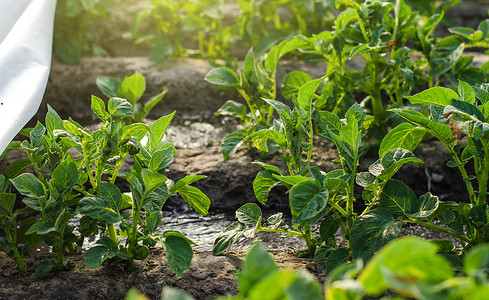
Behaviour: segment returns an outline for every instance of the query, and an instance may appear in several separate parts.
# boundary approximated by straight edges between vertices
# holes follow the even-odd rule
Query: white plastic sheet
[[[0,155],[9,143],[38,110],[46,87],[51,63],[52,42],[54,15],[57,0],[0,0],[1,15],[0,20]]]

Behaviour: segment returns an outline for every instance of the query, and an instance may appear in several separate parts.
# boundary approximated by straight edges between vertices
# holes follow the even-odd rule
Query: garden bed
[[[50,104],[64,120],[70,117],[88,127],[97,127],[90,105],[92,95],[104,97],[95,84],[98,75],[112,76],[121,79],[137,71],[145,75],[147,88],[143,100],[168,88],[168,95],[147,115],[150,120],[177,111],[165,138],[173,142],[178,153],[165,175],[176,182],[189,174],[207,176],[194,184],[211,200],[209,216],[203,217],[193,211],[181,197],[170,199],[164,207],[163,221],[158,233],[168,230],[177,230],[198,244],[194,249],[194,255],[190,268],[179,277],[171,270],[161,246],[151,247],[148,258],[136,261],[130,270],[124,263],[108,262],[95,269],[89,268],[83,260],[83,252],[94,244],[94,238],[86,240],[85,246],[78,254],[65,256],[77,265],[72,271],[53,271],[41,280],[34,275],[35,264],[46,259],[53,259],[56,255],[43,243],[33,246],[26,258],[28,274],[25,278],[17,274],[15,262],[0,252],[0,299],[46,298],[51,299],[76,299],[81,298],[122,299],[130,288],[134,287],[151,299],[158,299],[164,286],[176,287],[185,290],[197,299],[207,299],[236,293],[235,272],[241,268],[244,254],[251,244],[251,240],[242,238],[224,255],[212,256],[213,243],[220,233],[235,220],[235,210],[246,203],[257,203],[253,188],[253,182],[261,167],[251,163],[257,160],[276,166],[281,170],[287,170],[287,166],[278,154],[264,158],[242,146],[228,161],[224,161],[219,145],[224,137],[238,128],[237,120],[227,117],[213,115],[229,98],[244,102],[235,91],[216,88],[203,79],[214,66],[203,60],[187,58],[169,60],[159,68],[147,57],[149,49],[130,47],[127,41],[103,40],[98,37],[116,58],[84,57],[78,65],[68,65],[53,59],[51,74],[41,108],[28,125],[34,126],[38,120],[43,121]],[[420,165],[411,164],[403,166],[394,178],[406,184],[419,197],[429,191],[443,201],[470,202],[460,173],[446,165],[451,158],[442,143],[428,136],[418,147],[416,154],[424,163]],[[256,236],[271,252],[279,266],[293,269],[304,268],[310,272],[323,284],[326,280],[325,263],[308,258],[296,258],[298,251],[306,249],[306,242],[295,238],[282,239],[279,233],[258,232]],[[335,144],[315,136],[311,164],[326,172],[342,167],[333,160],[339,158]],[[292,227],[287,189],[278,186],[269,193],[267,204],[262,206],[264,219],[278,211],[284,212],[284,223]],[[280,61],[277,73],[277,82],[281,82],[285,75],[292,71],[301,70],[316,78],[325,75],[326,64],[311,64],[298,61]],[[402,228],[401,236],[414,235],[430,240],[446,239],[460,247],[458,241],[442,233],[409,223]],[[469,4],[450,14],[457,24],[478,13],[474,20],[482,18],[481,11],[487,11],[487,4],[480,4],[483,9],[474,7]],[[369,166],[379,158],[376,143],[371,138],[370,152],[361,160],[358,171],[368,171]],[[13,161],[23,155],[18,151],[12,151],[0,163],[0,174]],[[474,56],[473,67],[479,67],[488,61],[489,56],[479,53],[464,53]],[[356,57],[347,64],[347,70],[361,70],[366,62]],[[125,14],[117,13],[108,22],[120,23],[120,31],[128,31],[128,24],[121,21]],[[337,236],[337,245],[347,247],[347,241],[339,229]],[[355,212],[360,214],[366,207],[358,200],[354,205]],[[127,172],[134,163],[130,157],[120,170]],[[123,192],[129,191],[127,185],[122,181],[116,182]],[[362,199],[362,190],[356,186],[355,199]],[[102,28],[101,32],[107,35],[107,29]],[[279,93],[278,100],[286,100]]]

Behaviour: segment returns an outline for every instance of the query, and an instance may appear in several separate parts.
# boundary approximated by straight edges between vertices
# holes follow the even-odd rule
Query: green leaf
[[[48,104],[47,103],[48,111],[45,118],[45,122],[48,133],[52,134],[54,130],[59,129],[63,129],[63,121],[61,118],[52,107]]]
[[[145,192],[147,193],[160,186],[165,183],[168,179],[167,177],[155,171],[150,170],[146,169],[142,169],[144,170],[141,170],[141,177],[142,177],[145,188]]]
[[[467,27],[452,27],[447,30],[451,33],[459,35],[468,39],[473,33],[474,35],[475,30],[471,28]]]
[[[176,236],[168,236],[163,243],[163,245],[169,266],[178,276],[182,275],[183,271],[187,270],[190,266],[193,255],[193,252],[191,247],[187,240]]]
[[[171,189],[172,192],[178,192],[178,190],[182,187],[189,185],[199,180],[206,178],[208,176],[198,175],[189,175],[181,179],[174,184]]]
[[[58,192],[62,194],[65,193],[74,187],[78,181],[79,173],[76,164],[67,160],[66,160],[59,164],[53,172],[51,182]]]
[[[440,256],[436,254],[437,248],[434,244],[417,237],[405,237],[396,240],[386,246],[377,253],[368,263],[358,279],[365,287],[367,294],[374,296],[380,295],[387,290],[389,286],[388,282],[395,283],[396,291],[407,291],[407,287],[411,286],[412,290],[417,289],[424,283],[428,284],[433,287],[438,283],[453,277],[454,272],[449,262]]]
[[[90,267],[92,268],[96,268],[100,266],[104,261],[113,257],[115,256],[112,256],[113,252],[108,250],[106,247],[102,246],[94,246],[89,249],[85,252],[83,256],[86,264]]]
[[[447,118],[451,115],[454,114],[466,115],[477,121],[485,122],[485,117],[483,113],[474,105],[467,102],[460,101],[456,100],[454,100],[452,104],[445,107],[443,111],[444,116]]]
[[[212,84],[223,86],[235,87],[239,87],[240,82],[236,74],[232,69],[225,67],[219,67],[221,68],[216,68],[212,70],[206,75],[204,79],[208,82]]]
[[[153,153],[149,162],[149,170],[157,172],[161,172],[164,171],[166,167],[172,163],[174,158],[173,154],[173,150],[172,147],[168,147],[162,150],[156,151]]]
[[[412,96],[406,96],[405,98],[409,100],[413,104],[435,105],[445,107],[443,106],[451,105],[453,99],[460,100],[459,96],[456,92],[451,89],[442,87],[435,87],[428,89],[421,92]]]
[[[242,295],[248,295],[254,288],[257,284],[261,282],[266,278],[277,271],[278,269],[275,262],[272,257],[268,254],[264,247],[261,243],[255,243],[251,248],[248,253],[243,263],[241,271],[237,275],[239,283],[239,293]]]
[[[123,205],[122,195],[120,189],[114,184],[107,182],[102,182],[99,186],[100,191],[100,195],[105,201],[109,206],[111,208],[115,211],[119,211],[122,209]]]
[[[40,221],[40,222],[35,223],[37,231],[36,230],[37,234],[44,235],[48,234],[52,232],[57,232],[57,230],[56,226],[49,222]],[[33,226],[28,230],[27,234],[30,234],[31,232],[31,228],[35,226]]]
[[[315,94],[315,92],[321,82],[324,81],[325,77],[322,77],[317,79],[310,81],[304,84],[300,89],[297,97],[297,101],[299,105],[301,112],[301,120],[306,121],[311,120],[312,112],[312,107],[313,97]]]
[[[26,206],[36,211],[42,211],[42,208],[40,203],[38,199],[26,198],[22,199],[22,201]]]
[[[426,131],[425,129],[413,126],[412,124],[405,122],[397,126],[393,129],[389,131],[382,141],[379,150],[379,157],[383,157],[386,152],[392,149],[399,148],[403,148],[412,152],[415,150],[418,144],[421,140]]]
[[[324,241],[328,241],[330,239],[334,237],[340,226],[340,220],[331,216],[328,216],[324,218],[324,219],[321,223],[319,232],[322,240]]]
[[[232,100],[229,100],[223,104],[218,110],[218,111],[214,114],[218,116],[220,115],[238,117],[236,118],[244,119],[246,118],[247,110],[247,106]]]
[[[249,224],[254,225],[260,222],[262,218],[262,214],[261,210],[258,205],[257,205],[253,203],[247,203],[239,208],[236,212],[236,216],[239,222],[246,224]]]
[[[242,144],[248,135],[246,130],[240,130],[229,134],[225,136],[220,145],[221,152],[223,153],[223,157],[224,161],[228,160],[230,156],[232,156]]]
[[[117,91],[117,96],[126,99],[134,106],[144,93],[146,89],[146,81],[143,75],[136,71],[133,75],[124,78]]]
[[[472,104],[475,104],[476,100],[476,97],[474,92],[471,86],[467,83],[463,81],[459,80],[458,91],[462,101]]]
[[[153,213],[147,214],[145,221],[146,225],[146,229],[150,232],[148,233],[152,233],[160,226],[162,219],[163,216],[161,211],[158,211]]]
[[[326,263],[326,274],[330,274],[334,269],[343,264],[347,262],[348,262],[350,255],[350,250],[345,248],[337,248],[332,251],[327,258]]]
[[[213,249],[213,254],[218,255],[222,253],[232,246],[241,236],[246,229],[246,225],[240,222],[236,221],[230,225],[222,232],[219,235],[214,242]]]
[[[292,101],[293,98],[297,96],[301,87],[306,83],[313,80],[311,76],[305,72],[299,71],[295,71],[288,73],[285,77],[283,81],[282,90],[281,89],[282,94],[287,100]]]
[[[22,195],[32,198],[39,198],[44,196],[45,192],[43,184],[33,175],[29,173],[24,173],[10,180],[15,187]]]
[[[5,169],[5,176],[8,178],[14,178],[21,174],[26,168],[32,165],[32,161],[28,158],[19,158],[8,165]]]
[[[279,228],[277,227],[281,224],[283,217],[283,213],[280,212],[270,216],[267,220],[267,221],[273,229],[274,228]]]
[[[42,137],[46,131],[45,127],[38,121],[36,125],[30,132],[30,138],[32,147],[41,149],[40,148],[42,147]]]
[[[160,142],[163,138],[165,133],[169,126],[175,114],[175,111],[170,114],[166,116],[161,117],[150,125],[150,130],[149,141],[148,146],[150,151],[154,151],[157,147]]]
[[[293,186],[304,181],[309,180],[307,177],[298,175],[287,176],[283,175],[282,176],[278,175],[273,175],[273,177],[286,184]]]
[[[428,218],[432,216],[439,207],[439,200],[437,196],[433,196],[432,194],[428,192],[420,197],[414,204],[413,202],[410,211],[404,213],[407,215],[414,218]]]
[[[16,195],[12,193],[0,193],[0,216],[3,216],[9,218],[12,216],[16,198]]]
[[[301,223],[313,218],[323,211],[327,203],[329,194],[327,189],[323,189],[315,182],[311,180],[304,181],[294,186],[290,189],[289,200],[293,221]]]
[[[124,140],[129,137],[134,137],[139,141],[144,138],[147,134],[149,132],[150,128],[148,125],[140,123],[132,123],[134,124],[127,125],[122,128],[122,131],[121,140]]]
[[[414,192],[402,182],[395,180],[389,180],[386,184],[380,197],[379,202],[380,207],[384,208],[388,210],[393,214],[403,214],[413,212],[413,207],[417,201],[417,198]]]
[[[331,141],[333,135],[339,135],[340,130],[342,126],[342,123],[338,116],[330,112],[326,111],[319,111],[319,118],[316,123],[317,130],[319,135]]]
[[[125,99],[117,97],[114,97],[109,99],[108,104],[108,112],[114,117],[129,117],[133,115],[133,106]]]
[[[422,113],[414,111],[406,110],[402,110],[394,109],[393,111],[400,115],[402,117],[409,121],[421,126],[427,129],[441,141],[445,144],[450,144],[453,136],[452,132],[449,125],[444,124],[436,123],[432,121],[425,117]]]
[[[58,266],[56,262],[52,261],[42,261],[36,265],[36,269],[35,273],[38,278],[42,278],[47,275],[50,271],[54,269]]]
[[[324,300],[323,289],[321,285],[312,274],[304,270],[296,270],[295,273],[296,277],[294,281],[285,288],[285,293],[289,299],[299,299],[320,300]]]
[[[108,114],[106,111],[106,107],[104,101],[97,97],[93,95],[92,94],[91,103],[91,108],[94,113],[102,120],[105,121],[108,119]]]
[[[394,219],[391,213],[387,210],[382,208],[378,208],[360,216],[355,221],[352,227],[350,235],[350,244],[351,246],[353,259],[358,259],[360,258],[367,261],[380,249],[390,241],[398,237],[400,233],[402,225],[402,219]]]
[[[118,90],[121,83],[118,79],[106,76],[100,75],[96,78],[96,84],[100,91],[108,98],[116,97],[120,95],[118,95]],[[92,101],[93,103],[93,98],[96,96],[92,96]],[[103,110],[105,111],[105,104]],[[94,110],[92,104],[92,110]]]
[[[489,245],[485,244],[486,245],[479,245],[471,249],[464,257],[464,270],[466,274],[472,277],[477,278],[483,279],[487,278],[487,269],[489,266]]]
[[[190,207],[202,215],[207,217],[209,207],[210,205],[210,201],[208,197],[201,191],[197,188],[192,186],[187,185],[182,187],[177,192],[189,203]]]
[[[381,159],[377,161],[369,167],[369,171],[374,175],[383,180],[387,180],[391,178],[404,164],[411,163],[421,164],[424,162],[416,157],[413,153],[405,149],[401,148],[395,148],[387,151]]]
[[[262,129],[249,135],[248,138],[252,139],[253,143],[258,150],[265,152],[269,152],[268,145],[268,139],[272,140],[274,142],[278,145],[282,147],[286,145],[286,139],[283,133],[275,130],[269,129]]]
[[[88,216],[94,219],[102,219],[107,222],[113,224],[119,222],[121,219],[119,212],[114,210],[105,200],[106,199],[96,196],[88,196],[81,199],[77,208],[77,210],[80,214]]]
[[[438,41],[432,50],[430,54],[429,62],[430,62],[428,75],[433,77],[438,76],[447,72],[453,67],[462,55],[464,50],[464,44],[462,39],[456,36],[448,36]]]

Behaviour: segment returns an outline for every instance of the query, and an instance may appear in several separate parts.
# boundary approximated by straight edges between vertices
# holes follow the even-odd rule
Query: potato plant
[[[152,49],[151,58],[156,64],[161,65],[170,57],[183,57],[196,56],[209,59],[228,59],[231,64],[232,57],[228,51],[236,36],[233,27],[223,25],[222,0],[192,1],[167,0],[163,1],[152,0],[137,16],[130,36],[137,43],[148,43]],[[155,27],[149,32],[144,32],[141,28],[141,24],[146,20],[151,20]],[[195,46],[185,41],[185,37],[190,37]]]
[[[200,190],[190,185],[205,176],[190,175],[175,183],[166,177],[167,168],[177,154],[172,142],[163,139],[174,113],[160,118],[150,125],[139,123],[126,124],[125,120],[133,117],[134,107],[125,99],[114,97],[109,99],[107,104],[93,95],[91,108],[103,124],[100,128],[92,132],[71,119],[63,121],[50,106],[46,119],[46,127],[39,122],[35,128],[22,130],[30,135],[30,141],[14,142],[9,146],[8,151],[18,148],[29,157],[16,160],[6,169],[6,176],[20,194],[24,196],[23,202],[28,208],[14,212],[12,195],[4,184],[0,213],[2,225],[8,236],[6,241],[2,239],[2,249],[15,258],[21,271],[25,273],[18,248],[24,244],[24,236],[39,236],[57,253],[57,260],[38,263],[36,270],[37,275],[42,277],[52,269],[68,269],[73,267],[72,263],[64,263],[64,253],[76,253],[86,237],[101,233],[98,246],[90,248],[84,255],[86,263],[92,267],[97,267],[108,259],[116,258],[125,260],[130,264],[133,259],[144,259],[148,254],[148,247],[161,242],[167,255],[170,266],[178,275],[189,267],[192,256],[191,242],[178,232],[172,231],[164,232],[161,236],[154,233],[161,223],[163,206],[168,198],[177,194],[187,201],[192,208],[206,216],[211,201]],[[17,214],[36,211],[40,216],[39,220],[27,219],[18,230],[15,223]],[[125,179],[130,189],[131,193],[124,193],[115,185],[117,178]],[[128,156],[132,156],[135,162],[130,171],[121,173],[121,167]],[[82,215],[78,230],[69,222],[78,213]],[[35,169],[35,174],[21,172],[31,166]],[[120,222],[118,234],[115,226]]]
[[[101,75],[98,76],[96,80],[96,84],[100,91],[108,98],[118,97],[126,99],[134,108],[132,118],[125,122],[130,123],[143,123],[151,110],[161,101],[168,91],[166,88],[160,93],[147,100],[144,104],[140,103],[140,100],[146,89],[146,81],[143,75],[137,71],[130,76],[127,76],[121,81],[115,78]]]
[[[278,232],[290,237],[297,237],[304,240],[308,248],[305,254],[322,259],[328,258],[328,270],[332,270],[336,265],[350,257],[367,259],[383,245],[398,236],[402,224],[387,216],[382,209],[370,211],[373,206],[378,204],[387,182],[401,166],[407,163],[422,163],[410,151],[403,149],[392,149],[386,152],[376,164],[383,180],[372,197],[364,199],[367,209],[361,214],[354,211],[354,199],[353,189],[356,183],[357,173],[356,169],[360,158],[365,152],[365,144],[362,139],[373,118],[367,115],[357,103],[346,112],[344,121],[329,111],[315,111],[313,103],[315,93],[324,78],[320,78],[308,82],[302,86],[294,100],[294,110],[279,101],[267,100],[275,109],[280,117],[280,121],[275,120],[272,127],[255,132],[248,137],[259,150],[267,151],[267,141],[271,140],[279,146],[288,171],[284,172],[274,165],[256,162],[265,169],[258,173],[253,185],[256,198],[260,203],[265,204],[270,190],[277,185],[285,186],[288,190],[289,204],[294,225],[292,229],[281,225],[282,213],[275,214],[267,219],[268,225],[262,223],[262,212],[258,205],[252,203],[246,204],[236,211],[237,221],[224,230],[214,243],[213,254],[221,254],[242,236],[251,237],[258,231]],[[336,144],[340,157],[338,161],[342,168],[325,173],[318,168],[310,165],[313,147],[314,129],[313,114],[318,114],[315,125],[319,134]],[[349,242],[347,248],[336,248],[335,234],[340,227]],[[312,227],[321,222],[318,232],[313,232]]]
[[[257,57],[252,49],[249,51],[244,62],[244,66],[237,72],[227,67],[221,67],[213,69],[206,75],[205,80],[212,84],[222,87],[236,89],[244,99],[247,105],[245,105],[233,100],[227,101],[216,113],[216,115],[225,115],[234,117],[239,119],[243,128],[226,136],[221,143],[221,150],[226,161],[243,143],[245,139],[255,132],[271,126],[274,109],[265,99],[275,99],[277,95],[276,78],[278,60],[288,53],[297,49],[306,44],[299,38],[292,40],[283,42],[271,49],[265,58]]]
[[[89,55],[98,56],[109,56],[105,49],[93,43],[92,29],[93,31],[92,22],[93,20],[106,18],[110,12],[111,8],[114,4],[122,5],[122,0],[64,0],[57,3],[56,9],[54,33],[54,54],[65,63],[73,64],[77,64],[83,56]]]
[[[439,87],[429,89],[407,98],[412,104],[423,105],[427,108],[427,115],[414,110],[400,109],[392,110],[408,121],[394,128],[384,140],[381,146],[381,151],[394,147],[402,147],[407,149],[416,147],[425,132],[432,134],[446,147],[452,159],[447,165],[453,168],[458,169],[463,179],[463,183],[466,187],[470,203],[456,202],[445,202],[435,198],[425,203],[426,211],[423,217],[427,219],[428,223],[411,220],[409,210],[412,206],[413,194],[407,187],[399,183],[399,190],[406,190],[406,197],[402,198],[397,197],[396,204],[386,199],[393,214],[403,215],[406,222],[412,222],[445,232],[459,239],[465,249],[489,241],[487,234],[487,184],[489,177],[489,167],[487,125],[486,120],[489,116],[487,108],[487,101],[489,97],[486,84],[472,86],[461,80],[458,85],[458,93],[450,89]],[[430,223],[435,218],[444,224],[443,228]],[[466,136],[468,141],[465,145],[459,141]],[[469,161],[473,162],[473,171],[469,169]]]

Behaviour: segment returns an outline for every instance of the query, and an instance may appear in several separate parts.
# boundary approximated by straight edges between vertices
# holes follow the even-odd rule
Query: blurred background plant
[[[112,6],[116,5],[122,5],[123,0],[64,0],[57,3],[55,19],[54,40],[54,46],[53,50],[56,57],[66,63],[73,64],[78,63],[83,56],[109,56],[106,50],[94,43],[93,28],[93,19],[106,19]]]

